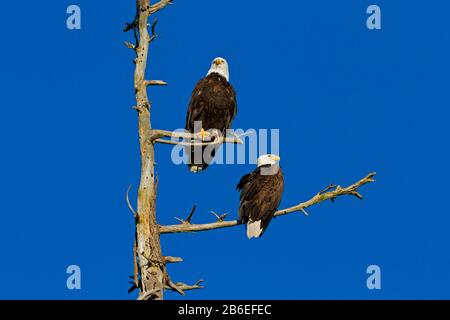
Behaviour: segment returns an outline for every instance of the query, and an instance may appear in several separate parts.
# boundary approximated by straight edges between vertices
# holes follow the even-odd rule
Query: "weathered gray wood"
[[[156,221],[156,192],[157,186],[154,168],[154,146],[152,140],[151,117],[151,105],[148,99],[147,92],[148,83],[145,79],[150,39],[148,28],[148,19],[151,14],[161,9],[171,1],[163,1],[151,6],[149,0],[137,0],[137,13],[135,22],[139,37],[139,42],[135,47],[136,54],[134,80],[136,103],[135,108],[138,112],[138,128],[140,145],[141,165],[141,177],[138,191],[136,229],[137,255],[139,259],[140,281],[140,298],[151,299],[163,299],[166,276],[165,262],[161,250],[159,228]]]

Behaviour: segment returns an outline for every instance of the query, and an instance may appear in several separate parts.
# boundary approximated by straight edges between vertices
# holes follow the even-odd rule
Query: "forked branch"
[[[325,189],[319,192],[309,200],[288,208],[280,210],[275,213],[275,216],[279,216],[289,214],[289,213],[300,212],[306,213],[305,209],[319,203],[329,200],[333,201],[338,197],[346,195],[352,195],[362,200],[362,195],[358,192],[358,188],[366,184],[374,182],[375,171],[351,185],[346,187],[342,187],[338,185],[330,185]],[[172,225],[160,226],[160,233],[172,233],[195,232],[204,231],[235,226],[239,224],[237,220],[228,221],[224,221],[222,216],[215,215],[217,216],[219,221],[203,224],[196,224],[186,223],[186,222],[176,225]]]
[[[185,291],[198,289],[202,289],[204,287],[200,285],[203,281],[203,279],[198,280],[195,284],[191,285],[188,285],[182,282],[174,283],[169,279],[168,280],[166,284],[166,289],[174,291],[184,296],[185,294],[184,290]]]

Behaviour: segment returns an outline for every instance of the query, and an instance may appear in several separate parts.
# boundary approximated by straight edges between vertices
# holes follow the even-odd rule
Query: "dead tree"
[[[134,107],[138,115],[138,130],[140,146],[141,168],[141,174],[137,200],[137,211],[132,206],[128,197],[129,187],[126,196],[127,204],[135,219],[134,268],[134,274],[129,292],[139,288],[139,299],[163,299],[164,290],[169,289],[184,295],[187,290],[203,288],[200,284],[202,280],[192,285],[172,281],[167,272],[166,263],[182,262],[182,258],[163,256],[160,241],[160,234],[169,233],[195,232],[230,227],[238,225],[238,221],[225,221],[226,214],[221,215],[211,212],[216,218],[215,222],[204,224],[192,224],[191,220],[195,211],[195,205],[185,219],[178,218],[181,224],[164,226],[158,225],[156,217],[156,203],[157,179],[154,168],[155,148],[155,143],[201,145],[209,142],[198,142],[190,143],[191,139],[198,141],[198,135],[186,133],[176,133],[171,131],[154,129],[151,125],[151,104],[147,95],[147,86],[163,86],[168,84],[161,80],[146,80],[146,73],[147,60],[150,44],[157,36],[155,32],[156,18],[149,27],[149,17],[173,2],[169,0],[161,0],[154,4],[150,4],[150,0],[136,0],[136,15],[132,22],[126,24],[124,31],[133,31],[135,43],[125,42],[126,46],[135,51],[136,56],[135,61],[134,83],[136,102]],[[375,172],[370,174],[351,185],[346,187],[331,184],[307,201],[276,212],[276,216],[297,212],[301,212],[307,215],[305,209],[315,204],[328,200],[334,201],[338,197],[344,195],[351,195],[363,199],[357,189],[363,185],[374,181]],[[213,144],[232,143],[238,144],[243,143],[238,136],[215,139]],[[163,138],[182,138],[190,142],[180,142]]]

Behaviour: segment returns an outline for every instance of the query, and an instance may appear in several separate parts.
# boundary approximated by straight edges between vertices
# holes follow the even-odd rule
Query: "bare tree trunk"
[[[151,106],[147,96],[147,88],[145,77],[150,37],[147,26],[150,13],[149,0],[137,0],[137,6],[136,27],[139,32],[139,42],[136,48],[136,56],[135,65],[134,82],[138,115],[138,125],[141,159],[141,178],[138,192],[136,228],[137,255],[139,259],[141,299],[163,299],[163,295],[165,279],[165,265],[161,250],[159,230],[156,219],[156,200],[157,182],[155,177],[154,162],[154,145],[152,141],[151,116],[150,110]]]

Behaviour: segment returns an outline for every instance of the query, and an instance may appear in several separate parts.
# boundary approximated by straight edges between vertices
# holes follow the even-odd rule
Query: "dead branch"
[[[164,288],[175,291],[184,296],[185,295],[184,291],[180,288],[174,283],[169,279],[168,279],[166,283],[166,287]]]
[[[126,195],[126,202],[129,209],[132,213],[135,219],[139,218],[138,217],[138,216],[137,212],[136,212],[131,204],[129,197],[129,192],[131,188],[131,184],[130,184],[127,190]]]
[[[140,287],[139,278],[139,269],[137,261],[136,244],[136,239],[133,244],[133,269],[134,273],[132,277],[130,277],[133,281],[129,283],[133,285],[128,289],[128,293],[130,293],[134,291],[136,289]]]
[[[164,81],[160,80],[147,80],[144,82],[146,86],[164,86],[168,85],[168,83]]]
[[[178,292],[179,293],[182,295],[186,295],[184,291],[199,289],[201,289],[204,287],[200,285],[203,281],[203,279],[198,280],[194,285],[188,285],[182,282],[174,283],[169,279],[166,285],[166,289],[167,289]]]
[[[136,49],[136,48],[135,44],[133,44],[127,41],[125,41],[124,44],[127,48],[132,49]]]
[[[231,136],[216,136],[212,135],[208,132],[205,131],[207,140],[202,141],[201,137],[201,133],[180,132],[164,130],[156,129],[152,129],[152,142],[175,145],[189,146],[193,147],[198,146],[217,145],[225,143],[238,144],[244,144],[240,137],[236,135]],[[161,139],[162,137],[171,138],[171,140]],[[214,136],[214,140],[211,140],[211,136]],[[173,139],[184,139],[179,141]],[[192,143],[191,140],[195,140]]]
[[[193,205],[192,209],[191,210],[186,219],[182,219],[177,217],[174,218],[177,220],[181,223],[184,224],[190,224],[191,220],[196,209],[196,205]]]
[[[164,259],[165,263],[176,263],[183,262],[183,259],[180,257],[165,256]]]
[[[173,1],[171,0],[161,0],[155,4],[152,5],[148,7],[149,15],[157,12],[163,9],[168,5],[173,3]]]
[[[366,184],[374,182],[375,172],[369,174],[365,177],[351,185],[347,187],[344,187],[332,185],[321,191],[309,200],[288,208],[276,211],[274,216],[279,216],[300,211],[306,213],[305,209],[319,203],[329,200],[333,200],[340,196],[349,195],[355,196],[360,199],[362,199],[361,194],[356,190],[360,187]],[[238,225],[238,220],[226,221],[218,219],[219,221],[203,224],[197,224],[183,223],[176,225],[172,225],[160,226],[160,233],[174,233],[193,232],[204,231],[222,228],[231,227]]]
[[[223,213],[225,214],[220,215],[213,211],[211,211],[209,212],[217,218],[217,221],[224,221],[224,219],[227,215],[228,217],[228,213]]]
[[[151,26],[151,33],[150,42],[154,41],[158,36],[155,31],[158,20],[158,19],[155,18]]]

